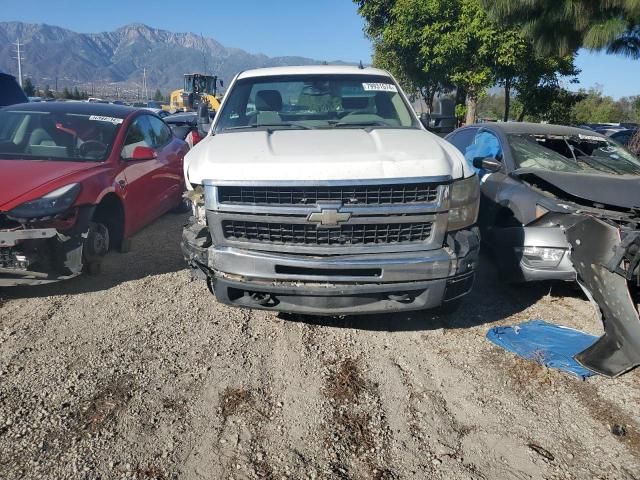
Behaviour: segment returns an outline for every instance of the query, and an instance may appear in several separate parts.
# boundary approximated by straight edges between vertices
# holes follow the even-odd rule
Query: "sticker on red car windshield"
[[[365,91],[372,91],[393,92],[398,92],[397,88],[394,84],[380,83],[363,83],[362,86]]]
[[[95,115],[91,115],[88,120],[97,121],[109,122],[116,125],[121,124],[123,123],[123,119],[114,117],[103,116]]]

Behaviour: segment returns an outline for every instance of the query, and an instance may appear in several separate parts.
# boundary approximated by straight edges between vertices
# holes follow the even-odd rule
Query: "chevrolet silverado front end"
[[[302,67],[298,69],[274,69],[242,73],[233,84],[210,135],[192,150],[185,160],[185,175],[192,190],[193,216],[183,232],[182,248],[188,264],[198,276],[204,277],[220,302],[236,306],[289,312],[326,315],[360,314],[432,308],[462,298],[472,287],[479,246],[476,222],[479,198],[478,179],[456,150],[422,128],[396,83],[385,71],[344,67]],[[391,105],[406,110],[392,114],[384,109]],[[322,105],[334,105],[335,113]],[[237,119],[243,116],[250,117],[243,123]],[[257,121],[251,124],[254,108]]]

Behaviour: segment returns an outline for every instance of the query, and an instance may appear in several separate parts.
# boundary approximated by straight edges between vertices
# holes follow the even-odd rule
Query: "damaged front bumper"
[[[575,357],[577,361],[590,370],[609,377],[616,377],[640,365],[640,319],[638,313],[640,274],[640,231],[625,231],[604,221],[591,217],[585,217],[567,228],[567,238],[572,247],[571,257],[579,279],[580,284],[597,308],[604,323],[605,333],[598,341]]]
[[[93,212],[93,207],[80,207],[75,214],[74,222],[64,228],[47,226],[47,222],[43,222],[41,227],[23,225],[19,226],[12,225],[8,228],[0,229],[0,287],[7,287],[25,285],[37,285],[55,282],[71,278],[82,272],[82,247],[88,231],[89,221]],[[50,223],[55,224],[55,220]]]
[[[449,239],[450,248],[413,252],[318,256],[275,253],[212,245],[207,227],[192,224],[183,231],[182,249],[188,264],[208,280],[210,286],[220,302],[240,307],[319,315],[338,315],[374,313],[432,308],[466,295],[471,289],[478,257],[479,238],[475,230],[460,231]]]

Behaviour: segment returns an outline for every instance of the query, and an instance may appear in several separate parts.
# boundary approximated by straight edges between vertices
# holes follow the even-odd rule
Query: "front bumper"
[[[563,230],[559,227],[528,227],[499,228],[492,231],[487,243],[491,245],[497,263],[504,278],[510,281],[521,282],[552,280],[572,281],[576,280],[576,273],[570,258],[570,246]],[[563,249],[564,253],[560,261],[556,266],[545,268],[529,265],[520,250],[526,246],[559,249]]]
[[[233,306],[297,313],[323,315],[344,315],[427,309],[464,296],[471,290],[478,256],[479,238],[475,230],[460,231],[449,239],[447,248],[413,252],[318,256],[285,254],[211,245],[206,227],[191,226],[184,229],[182,247],[187,263],[196,270],[204,273],[219,301]]]
[[[51,227],[35,228],[16,228],[0,230],[0,287],[45,284],[73,278],[82,272],[82,249],[84,238],[86,238],[89,221],[93,212],[93,207],[86,206],[78,208],[75,224],[70,228],[63,231]]]

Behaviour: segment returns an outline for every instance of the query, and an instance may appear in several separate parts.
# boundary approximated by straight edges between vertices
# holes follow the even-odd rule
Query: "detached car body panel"
[[[160,119],[145,112],[119,106],[82,103],[47,103],[10,106],[0,111],[0,170],[4,173],[0,178],[0,286],[44,283],[69,278],[78,274],[90,263],[97,264],[110,247],[120,248],[124,241],[155,218],[180,204],[184,185],[182,173],[186,143],[174,138]]]
[[[219,300],[234,306],[300,313],[331,315],[370,313],[431,308],[461,297],[471,290],[480,241],[475,227],[479,193],[478,178],[454,148],[423,128],[394,79],[385,71],[351,67],[291,67],[248,71],[237,76],[230,88],[212,126],[211,134],[192,149],[185,159],[186,186],[192,189],[193,217],[183,232],[182,249],[193,272],[206,279]]]

